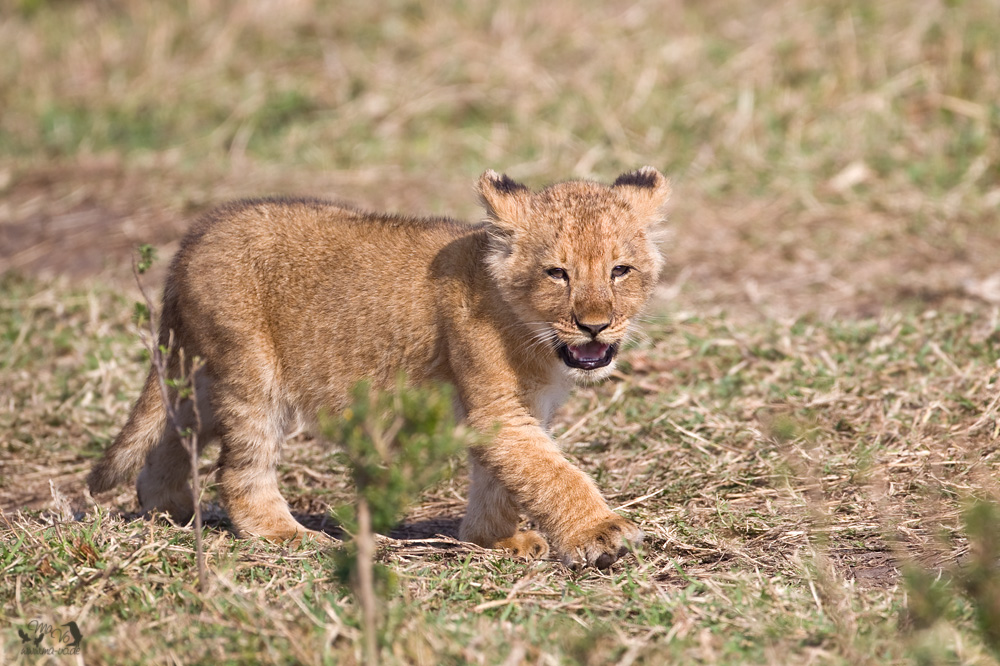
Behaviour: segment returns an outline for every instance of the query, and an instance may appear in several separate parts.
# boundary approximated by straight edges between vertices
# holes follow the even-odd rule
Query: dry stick
[[[377,632],[377,612],[374,585],[374,560],[376,544],[372,528],[370,508],[364,493],[366,489],[359,481],[357,490],[358,500],[357,514],[358,532],[355,538],[357,549],[356,581],[358,598],[362,613],[362,623],[365,645],[365,661],[368,666],[376,666],[378,662]],[[369,415],[366,430],[377,452],[387,463],[389,440],[379,426],[377,418]],[[402,425],[401,419],[392,425],[397,431]],[[369,393],[369,400],[374,401],[374,390]]]
[[[197,356],[193,360],[189,379],[191,388],[191,399],[195,418],[195,427],[187,437],[179,431],[182,444],[188,452],[191,470],[191,488],[194,510],[194,518],[196,557],[196,561],[198,569],[199,591],[204,593],[206,589],[206,569],[203,549],[202,530],[202,518],[200,510],[201,489],[199,469],[198,444],[198,438],[202,428],[202,424],[197,391],[197,374],[205,364]],[[180,349],[182,373],[184,364],[183,353]],[[180,428],[179,424],[175,423],[175,428]],[[179,404],[180,395],[177,399]]]
[[[368,666],[375,666],[378,662],[376,627],[376,608],[373,578],[374,570],[375,543],[371,527],[371,517],[367,499],[359,492],[357,513],[358,523],[358,533],[355,538],[357,545],[357,576],[358,596],[362,611],[362,618],[365,647],[365,661]]]
[[[201,426],[201,416],[198,408],[195,376],[201,365],[198,359],[194,361],[190,378],[185,376],[183,349],[176,350],[179,356],[180,379],[184,382],[190,381],[196,421],[195,431],[191,433],[182,428],[176,413],[182,399],[178,391],[176,404],[170,400],[170,394],[167,382],[167,360],[160,346],[154,318],[155,307],[140,278],[140,272],[133,256],[132,268],[134,277],[145,302],[149,314],[148,319],[149,337],[144,341],[151,355],[152,363],[157,375],[161,396],[168,419],[180,438],[181,443],[189,455],[192,474],[191,494],[193,499],[196,557],[199,591],[203,593],[207,590],[206,575],[202,538],[202,518],[200,510],[200,478],[198,472],[198,454],[197,439]],[[169,354],[173,347],[173,331],[169,331],[166,349]]]

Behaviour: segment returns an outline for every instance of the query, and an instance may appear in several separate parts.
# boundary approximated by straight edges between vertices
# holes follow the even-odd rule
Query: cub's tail
[[[107,491],[130,479],[134,478],[143,465],[149,453],[160,440],[167,422],[166,410],[163,402],[158,379],[155,368],[150,370],[141,394],[132,411],[126,424],[118,436],[91,470],[87,481],[91,493],[95,494]]]

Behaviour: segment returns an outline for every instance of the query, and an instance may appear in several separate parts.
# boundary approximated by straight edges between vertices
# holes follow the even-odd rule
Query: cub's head
[[[530,350],[555,355],[567,366],[576,380],[583,382],[599,381],[611,372],[616,355],[634,319],[654,289],[662,261],[650,236],[652,227],[662,219],[662,208],[671,192],[668,182],[655,168],[647,167],[622,175],[610,186],[589,182],[566,182],[535,192],[503,175],[488,170],[479,180],[479,191],[486,210],[491,238],[489,269],[504,299],[534,334]]]

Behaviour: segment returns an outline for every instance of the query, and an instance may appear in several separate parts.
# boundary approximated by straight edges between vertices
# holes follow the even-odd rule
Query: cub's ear
[[[650,166],[645,166],[635,171],[621,174],[614,182],[611,187],[627,199],[634,210],[642,217],[649,218],[650,222],[660,220],[662,207],[666,204],[671,192],[669,181],[656,169]]]
[[[530,201],[531,191],[525,186],[511,179],[504,174],[499,174],[492,170],[488,170],[480,177],[477,188],[488,218],[493,225],[504,232],[512,234],[526,227],[530,208]]]

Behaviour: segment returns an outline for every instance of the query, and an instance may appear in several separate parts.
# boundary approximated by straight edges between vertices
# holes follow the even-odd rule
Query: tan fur
[[[587,362],[603,348],[611,359],[656,282],[661,260],[648,233],[670,189],[657,170],[647,167],[608,185],[571,181],[536,192],[489,171],[478,182],[488,220],[477,226],[441,219],[411,219],[365,212],[323,201],[256,200],[230,204],[197,223],[185,238],[173,262],[165,289],[160,339],[207,361],[198,378],[203,443],[217,434],[221,439],[220,484],[223,501],[238,533],[282,540],[306,534],[279,492],[275,469],[287,431],[323,408],[338,410],[346,406],[350,386],[363,377],[389,388],[400,370],[414,382],[445,381],[456,386],[461,412],[473,427],[497,433],[493,442],[471,450],[469,507],[461,527],[462,539],[528,556],[543,556],[549,547],[537,532],[517,532],[521,511],[533,519],[565,562],[608,565],[643,535],[635,525],[611,512],[593,482],[564,458],[544,428],[573,382],[598,381],[614,367],[572,368],[567,364]],[[166,419],[155,374],[151,374],[126,426],[88,478],[92,493],[108,490],[142,469],[136,486],[143,510],[161,509],[185,520],[193,510],[188,487],[188,457]],[[181,416],[186,426],[196,423],[190,405]]]

